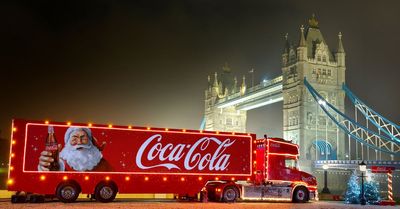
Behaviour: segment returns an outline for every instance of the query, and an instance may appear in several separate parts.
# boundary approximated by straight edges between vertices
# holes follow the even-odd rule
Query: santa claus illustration
[[[59,154],[59,171],[111,171],[112,169],[111,165],[104,159],[101,151],[103,150],[105,143],[99,146],[96,138],[92,136],[92,132],[89,128],[75,127],[71,127],[67,129],[64,138],[65,144],[64,148],[61,149],[61,145],[59,143],[59,150],[61,150]],[[39,158],[38,171],[49,171],[49,167],[51,162],[55,160],[51,153],[45,150],[43,150]]]

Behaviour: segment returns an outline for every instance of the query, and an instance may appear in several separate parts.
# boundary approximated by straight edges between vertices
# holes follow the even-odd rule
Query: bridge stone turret
[[[288,45],[289,41],[287,36],[282,62],[283,88],[283,128],[284,138],[290,140],[300,145],[300,164],[304,170],[311,170],[311,161],[316,159],[320,160],[325,159],[331,160],[345,158],[345,145],[344,134],[339,131],[336,126],[317,105],[310,94],[305,87],[303,81],[305,77],[323,96],[330,103],[336,106],[340,111],[344,112],[344,94],[341,88],[343,82],[345,82],[345,54],[341,37],[343,36],[339,32],[339,42],[337,52],[334,57],[330,50],[320,30],[318,20],[313,16],[306,27],[300,26],[300,38],[295,51],[295,46]]]
[[[231,132],[246,132],[246,128],[247,110],[238,110],[235,106],[231,106],[223,108],[218,108],[216,105],[217,103],[228,99],[228,96],[235,95],[243,95],[246,91],[246,86],[245,77],[243,76],[242,82],[239,88],[237,78],[233,76],[230,68],[226,63],[219,76],[217,72],[215,72],[214,78],[212,83],[210,77],[208,79],[208,88],[205,92],[205,130],[215,130]]]

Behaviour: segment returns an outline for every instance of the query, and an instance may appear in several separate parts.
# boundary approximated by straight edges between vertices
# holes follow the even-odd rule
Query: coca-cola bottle
[[[46,146],[45,150],[49,152],[51,152],[51,156],[54,160],[52,163],[51,161],[49,167],[47,168],[51,171],[57,171],[60,169],[59,160],[58,144],[54,133],[54,129],[53,126],[49,126],[48,129],[48,133],[45,144]]]

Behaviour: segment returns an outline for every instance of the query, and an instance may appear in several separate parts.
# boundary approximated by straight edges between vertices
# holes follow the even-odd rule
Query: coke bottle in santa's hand
[[[45,146],[46,144],[45,150],[50,153],[51,153],[51,157],[54,159],[47,168],[51,171],[59,171],[60,167],[59,160],[59,152],[58,145],[54,132],[54,128],[53,126],[49,126],[48,129],[48,134],[47,136]]]

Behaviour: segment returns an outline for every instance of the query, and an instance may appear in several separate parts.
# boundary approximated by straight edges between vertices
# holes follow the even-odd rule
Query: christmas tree
[[[367,180],[364,184],[365,192],[365,197],[368,204],[370,204],[375,205],[379,203],[380,199],[379,189],[379,185],[378,182],[374,181],[374,179],[372,178],[367,178]]]
[[[345,196],[345,203],[350,204],[359,204],[360,202],[360,188],[358,180],[358,177],[355,171],[354,171],[349,180],[347,184],[347,190]]]

